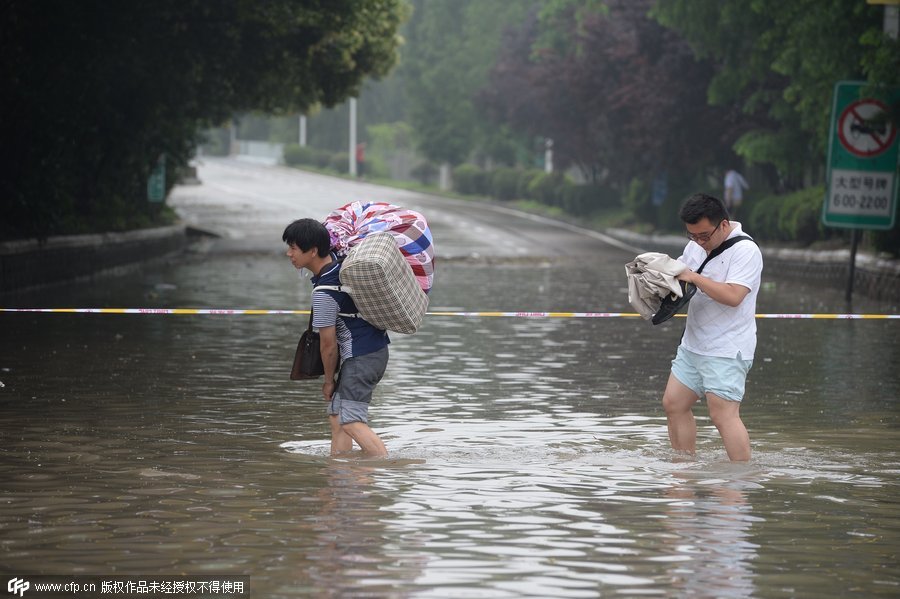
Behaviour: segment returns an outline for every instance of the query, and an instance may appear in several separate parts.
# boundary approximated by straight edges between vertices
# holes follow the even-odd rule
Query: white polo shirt
[[[751,290],[736,308],[720,304],[698,289],[689,304],[686,327],[681,343],[684,348],[699,355],[733,358],[739,356],[745,360],[753,360],[756,344],[756,301],[760,285],[763,265],[762,254],[755,243],[748,240],[737,243],[707,263],[701,274],[715,281],[741,285]],[[697,243],[690,240],[678,259],[695,271],[707,257],[707,252]],[[732,229],[729,238],[743,234],[740,223],[731,221]]]

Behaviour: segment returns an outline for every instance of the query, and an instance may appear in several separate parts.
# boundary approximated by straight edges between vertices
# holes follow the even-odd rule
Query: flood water
[[[683,323],[677,318],[658,328],[637,319],[430,317],[414,336],[393,335],[388,373],[378,390],[369,416],[391,453],[388,461],[328,458],[328,433],[319,383],[287,380],[294,347],[306,316],[229,316],[0,314],[0,573],[10,575],[248,575],[246,597],[795,597],[900,595],[900,346],[898,321],[760,320],[759,347],[742,410],[755,454],[750,464],[730,464],[703,407],[698,407],[699,440],[696,460],[681,459],[669,450],[661,396]],[[309,285],[276,253],[217,254],[213,251],[113,279],[5,299],[7,305],[121,307],[307,308]],[[632,311],[626,304],[623,265],[631,256],[613,253],[597,262],[553,260],[491,264],[462,260],[439,263],[431,310]],[[840,294],[770,279],[760,296],[759,312],[846,312]],[[896,312],[895,306],[857,300],[855,312]]]

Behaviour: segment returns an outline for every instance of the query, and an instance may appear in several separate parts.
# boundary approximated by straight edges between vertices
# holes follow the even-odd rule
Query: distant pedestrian
[[[390,341],[386,332],[357,316],[358,310],[348,293],[329,289],[316,291],[315,286],[340,286],[341,263],[332,251],[329,232],[322,223],[308,218],[298,220],[288,225],[283,234],[283,240],[288,246],[287,255],[296,269],[308,269],[313,275],[312,327],[320,334],[320,346],[325,378],[322,390],[327,406],[331,431],[331,455],[337,455],[351,451],[354,440],[368,456],[381,457],[388,455],[383,442],[368,425],[368,410],[373,391],[384,375],[388,361],[388,345]]]
[[[749,436],[739,414],[747,374],[751,368],[757,341],[755,312],[763,265],[762,255],[755,242],[743,233],[740,222],[730,221],[721,199],[704,194],[694,194],[683,203],[679,215],[686,227],[689,240],[678,260],[689,266],[677,278],[696,286],[697,290],[689,304],[685,330],[676,354],[663,398],[672,449],[694,455],[697,430],[691,406],[705,396],[711,419],[722,437],[728,457],[733,461],[748,461],[751,454]],[[711,253],[729,239],[742,238],[707,262],[700,275],[695,272]]]
[[[731,217],[736,215],[743,200],[743,192],[745,189],[749,190],[749,185],[742,175],[737,171],[733,169],[729,169],[725,174],[724,183],[724,199],[725,207]]]
[[[366,142],[361,142],[356,145],[355,151],[356,153],[357,175],[359,178],[363,178],[365,171],[365,164]]]

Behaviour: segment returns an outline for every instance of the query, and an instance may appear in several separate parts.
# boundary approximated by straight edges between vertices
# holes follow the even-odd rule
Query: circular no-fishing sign
[[[879,155],[890,149],[897,134],[897,130],[886,116],[886,106],[880,101],[869,98],[853,102],[844,109],[838,120],[838,134],[841,145],[853,155],[864,158],[871,158]]]

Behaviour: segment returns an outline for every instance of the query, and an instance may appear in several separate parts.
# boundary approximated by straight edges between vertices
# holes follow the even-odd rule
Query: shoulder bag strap
[[[312,332],[313,309],[312,305],[311,304],[307,330],[310,332]]]
[[[750,237],[745,235],[741,235],[726,240],[710,253],[700,266],[695,272],[699,274],[708,262],[722,253],[740,241],[745,240],[755,241]]]

